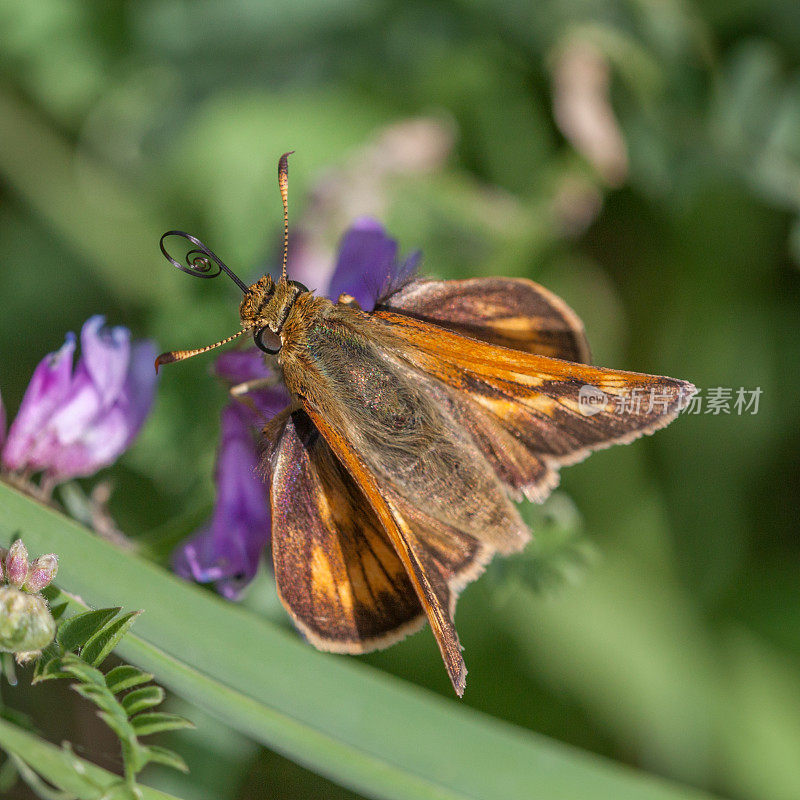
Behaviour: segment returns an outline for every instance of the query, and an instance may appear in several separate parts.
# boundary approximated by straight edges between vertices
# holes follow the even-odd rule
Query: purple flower
[[[6,471],[29,473],[43,472],[51,484],[91,474],[112,463],[130,445],[140,429],[152,405],[156,380],[152,364],[157,352],[152,342],[143,341],[131,343],[129,331],[123,327],[104,327],[103,316],[92,316],[83,326],[80,338],[82,355],[73,371],[73,363],[76,341],[74,334],[68,333],[63,347],[43,359],[34,372],[19,409],[2,446],[0,462]]]
[[[280,384],[248,393],[247,398],[252,405],[234,401],[223,410],[222,435],[216,465],[217,499],[211,522],[176,549],[172,561],[177,574],[201,582],[212,582],[220,593],[234,600],[256,574],[263,550],[269,540],[271,523],[267,487],[257,473],[256,433],[267,421],[290,402],[286,389]],[[328,282],[325,268],[317,256],[301,246],[294,249],[289,265],[289,275],[336,301],[341,292],[352,295],[365,310],[372,310],[378,297],[411,277],[419,260],[418,253],[399,263],[397,244],[376,220],[363,218],[356,221],[341,240],[335,268]],[[260,350],[254,348],[223,353],[216,361],[215,373],[231,385],[261,378],[273,377]]]
[[[201,582],[213,582],[220,593],[229,598],[235,598],[256,573],[261,553],[269,538],[270,524],[270,511],[264,485],[256,471],[257,459],[254,443],[254,429],[250,413],[243,404],[230,404],[222,411],[221,440],[216,467],[217,497],[216,506],[210,523],[181,546],[174,557],[174,568],[179,575]]]
[[[380,223],[370,218],[359,218],[345,234],[341,242],[336,266],[330,281],[327,294],[335,303],[341,293],[347,293],[354,297],[365,310],[372,311],[378,298],[397,282],[403,282],[415,271],[419,258],[419,253],[413,254],[400,265],[397,260],[398,245],[396,241],[388,237]]]

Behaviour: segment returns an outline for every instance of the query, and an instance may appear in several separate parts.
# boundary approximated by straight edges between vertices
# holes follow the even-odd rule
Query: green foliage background
[[[169,348],[206,344],[236,329],[236,287],[191,280],[168,268],[157,250],[158,236],[169,227],[193,231],[247,279],[274,265],[281,225],[274,169],[279,154],[293,148],[290,211],[298,225],[313,223],[312,189],[336,167],[340,195],[359,187],[351,167],[387,126],[425,115],[455,140],[440,166],[388,179],[374,207],[406,251],[421,247],[427,273],[450,278],[495,274],[531,276],[563,296],[585,320],[596,363],[690,379],[700,387],[762,388],[758,415],[688,415],[651,439],[600,453],[564,472],[561,490],[545,509],[526,508],[542,550],[493,570],[465,592],[456,617],[470,672],[463,706],[650,772],[735,798],[777,800],[800,797],[800,586],[798,520],[800,172],[800,7],[790,0],[634,0],[295,2],[151,0],[139,2],[1,1],[0,18],[0,388],[12,416],[36,363],[95,312]],[[113,515],[157,563],[209,512],[213,498],[212,469],[223,391],[199,359],[164,372],[153,416],[135,447],[105,476],[114,481]],[[355,796],[175,700],[200,728],[172,739],[192,770],[188,777],[149,772],[148,783],[187,798]],[[627,174],[608,173],[564,136],[553,110],[564,53],[576,43],[587,45],[611,71],[609,101],[627,150]],[[57,741],[70,737],[95,761],[100,728],[83,705],[49,688],[4,693]],[[454,700],[429,632],[361,660]],[[290,629],[265,573],[244,601],[250,612]],[[332,248],[349,221],[344,213],[327,218],[323,237]],[[348,765],[345,757],[336,779],[347,786]],[[10,520],[0,520],[4,540],[14,532]],[[319,657],[320,670],[344,658]],[[387,719],[387,737],[403,725]],[[458,727],[440,733],[458,740]]]

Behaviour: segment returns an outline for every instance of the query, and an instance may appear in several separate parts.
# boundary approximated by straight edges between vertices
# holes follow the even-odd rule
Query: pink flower
[[[151,342],[144,341],[131,343],[129,330],[123,327],[104,327],[103,316],[92,316],[83,326],[81,333],[81,355],[73,371],[76,337],[69,332],[62,348],[44,358],[35,370],[16,416],[5,438],[4,412],[0,409],[0,463],[5,471],[29,473],[43,472],[50,483],[59,483],[74,477],[89,475],[110,464],[132,443],[148,414],[153,402],[156,380],[152,365],[157,350]]]

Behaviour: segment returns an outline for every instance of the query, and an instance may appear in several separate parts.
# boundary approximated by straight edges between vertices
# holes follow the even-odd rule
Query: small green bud
[[[29,566],[27,550],[21,539],[17,539],[12,544],[8,551],[5,561],[5,577],[8,583],[19,588],[24,582],[27,576]]]
[[[14,586],[0,586],[0,651],[16,653],[18,661],[28,660],[36,655],[54,639],[56,626],[46,601],[41,595],[25,593]]]
[[[23,588],[26,592],[37,593],[50,584],[55,577],[58,567],[58,558],[54,553],[37,557],[30,566]]]

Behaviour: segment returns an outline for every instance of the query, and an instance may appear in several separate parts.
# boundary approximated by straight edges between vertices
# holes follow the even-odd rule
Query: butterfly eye
[[[303,284],[298,281],[291,280],[289,283],[294,286],[298,288],[301,293],[307,292],[309,291],[307,287]]]
[[[256,331],[254,335],[254,341],[257,347],[266,353],[273,355],[278,353],[282,345],[280,337],[276,334],[267,326],[263,326]]]

